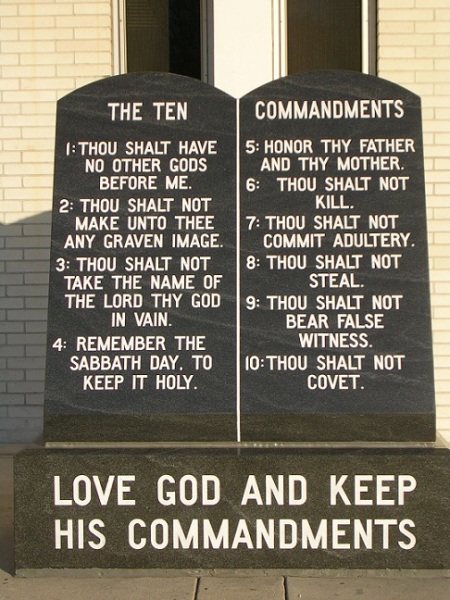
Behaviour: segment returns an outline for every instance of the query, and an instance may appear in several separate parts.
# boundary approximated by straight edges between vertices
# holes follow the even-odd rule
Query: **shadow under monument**
[[[12,492],[13,480],[13,462],[11,456],[0,456],[0,478],[2,482],[2,487],[0,495],[0,569],[12,575],[14,574],[14,543],[13,520],[13,496]]]

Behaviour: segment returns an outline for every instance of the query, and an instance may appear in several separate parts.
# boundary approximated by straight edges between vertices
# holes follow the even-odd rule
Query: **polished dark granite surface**
[[[18,569],[72,568],[191,569],[336,569],[449,569],[449,450],[445,448],[366,448],[236,449],[37,450],[25,451],[15,457],[16,565]]]
[[[378,78],[350,72],[321,72],[289,77],[264,85],[238,101],[206,84],[169,74],[135,74],[104,79],[69,94],[58,103],[45,409],[46,441],[193,441],[434,440],[434,396],[420,99],[406,89]]]

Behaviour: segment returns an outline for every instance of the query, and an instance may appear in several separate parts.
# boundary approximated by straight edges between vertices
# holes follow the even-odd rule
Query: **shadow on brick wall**
[[[51,230],[51,212],[46,212],[26,219],[9,224],[0,223],[0,442],[17,443],[34,441],[42,433],[47,320],[48,285]]]

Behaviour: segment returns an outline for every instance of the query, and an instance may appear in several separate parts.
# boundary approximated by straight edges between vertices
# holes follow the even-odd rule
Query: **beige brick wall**
[[[110,0],[97,1],[91,0],[1,0],[0,7],[0,251],[0,441],[26,441],[35,438],[42,431],[42,418],[50,232],[55,111],[57,99],[76,88],[99,78],[112,74],[112,25]]]
[[[58,98],[86,83],[113,74],[111,0],[0,0],[0,178],[0,441],[22,441],[31,439],[41,432],[45,351],[46,314],[55,107]],[[432,296],[438,427],[450,440],[450,107],[450,0],[379,0],[379,76],[396,82],[419,94],[423,101]]]
[[[438,429],[450,440],[450,107],[450,0],[379,0],[378,43],[379,50],[378,75],[396,82],[421,96],[422,100],[428,216],[429,246],[433,319],[433,331]]]

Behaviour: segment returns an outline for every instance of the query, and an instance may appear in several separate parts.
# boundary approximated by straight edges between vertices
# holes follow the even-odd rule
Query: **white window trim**
[[[113,59],[112,70],[114,75],[122,74],[126,73],[126,33],[125,0],[113,0],[112,5],[112,30],[113,34],[112,47]]]
[[[287,8],[287,0],[272,0],[272,21],[273,43],[273,79],[275,80],[286,75],[287,73],[287,20],[286,16]]]

